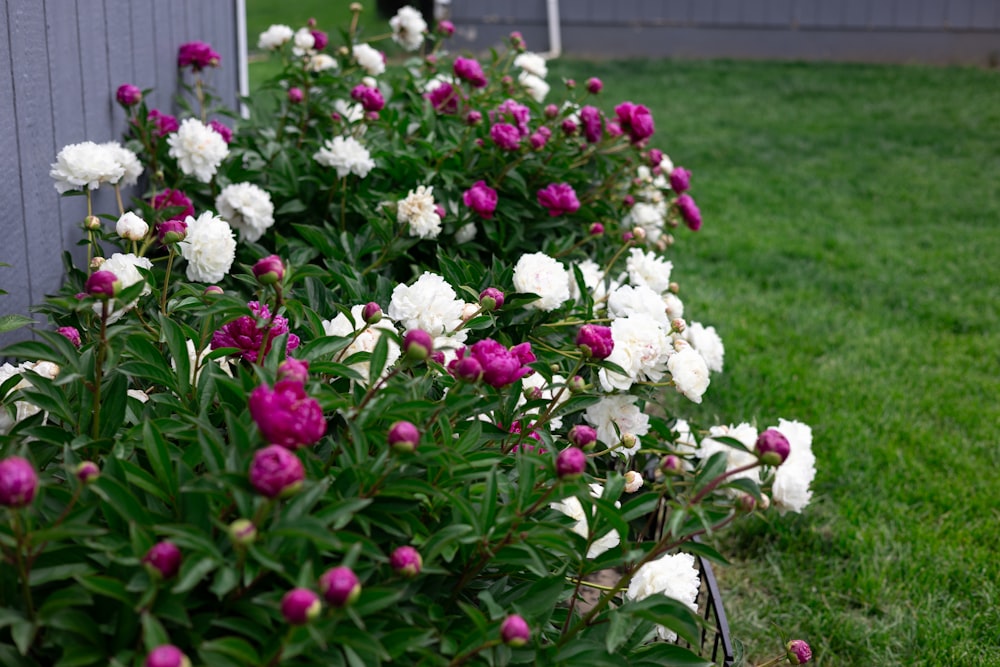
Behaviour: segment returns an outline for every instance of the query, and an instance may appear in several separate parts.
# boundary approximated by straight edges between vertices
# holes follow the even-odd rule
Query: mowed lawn
[[[560,97],[559,77],[602,77],[606,87],[598,101],[606,111],[624,99],[650,106],[658,129],[653,143],[693,172],[693,191],[706,221],[700,233],[678,230],[674,270],[690,318],[715,326],[726,343],[726,372],[714,377],[704,404],[683,406],[703,426],[753,420],[763,429],[782,417],[812,424],[818,467],[813,503],[804,514],[746,521],[721,539],[733,565],[718,569],[735,638],[744,644],[749,665],[778,653],[781,636],[806,638],[813,646],[817,666],[1000,666],[1000,73],[974,69],[786,63],[561,60],[550,64],[551,99]],[[318,16],[324,29],[336,27],[322,12],[348,3],[320,3],[310,10],[270,0],[250,0],[251,27]]]

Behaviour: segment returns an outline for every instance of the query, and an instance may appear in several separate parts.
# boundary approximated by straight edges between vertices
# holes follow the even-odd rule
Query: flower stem
[[[175,255],[174,244],[170,244],[163,288],[161,294],[160,310],[163,315],[167,314],[166,309],[167,295],[172,265]]]
[[[31,621],[35,622],[35,610],[29,582],[30,568],[24,557],[25,547],[29,537],[23,529],[19,512],[13,511],[11,518],[11,524],[16,543],[15,552],[16,563],[20,582],[28,616]]]
[[[101,326],[100,335],[95,363],[95,380],[93,390],[93,397],[94,403],[93,408],[92,437],[97,440],[100,430],[101,388],[103,377],[103,365],[105,357],[107,345],[107,322],[109,311],[109,301],[106,299],[102,301]]]
[[[455,657],[449,664],[449,667],[456,667],[463,664],[483,651],[496,646],[501,643],[499,639],[493,639],[460,655]]]
[[[121,198],[120,184],[116,183],[114,186],[115,193],[120,216],[124,214],[124,209],[122,197]]]

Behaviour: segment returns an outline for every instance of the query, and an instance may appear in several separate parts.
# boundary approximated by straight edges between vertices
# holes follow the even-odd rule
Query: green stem
[[[11,523],[16,543],[15,554],[17,568],[27,612],[29,619],[34,623],[36,615],[29,582],[30,568],[24,557],[24,550],[28,538],[23,529],[19,512],[14,510],[11,517]]]
[[[100,336],[95,364],[95,381],[93,391],[94,403],[93,410],[92,437],[97,440],[100,430],[101,388],[103,377],[103,365],[105,358],[107,343],[107,320],[109,312],[109,302],[107,298],[102,301],[101,326]]]
[[[166,306],[169,282],[173,262],[175,255],[174,243],[169,245],[169,251],[165,275],[163,288],[161,293],[160,308],[162,314],[167,315]]]
[[[465,653],[455,657],[449,664],[449,667],[456,667],[463,664],[483,651],[496,646],[502,642],[498,639],[494,639],[486,642],[483,644]]]

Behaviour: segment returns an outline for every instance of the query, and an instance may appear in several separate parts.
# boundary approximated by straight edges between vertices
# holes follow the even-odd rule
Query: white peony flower
[[[612,453],[627,458],[635,454],[641,446],[640,438],[649,432],[649,418],[635,404],[637,397],[623,394],[603,396],[599,402],[587,408],[584,414],[584,419],[595,428],[598,438],[610,448],[620,443],[619,432],[622,436],[629,434],[636,437],[634,445],[628,448],[622,447],[612,449]]]
[[[574,265],[580,270],[584,283],[585,287],[589,290],[594,301],[601,301],[606,295],[605,278],[605,274],[601,266],[597,264],[594,260],[588,258]],[[581,297],[580,291],[576,282],[574,273],[570,271],[570,294],[572,299],[579,301]]]
[[[645,564],[636,571],[631,580],[625,595],[628,600],[642,600],[652,595],[663,595],[681,602],[697,614],[697,605],[696,601],[700,587],[700,576],[695,564],[694,556],[686,553],[670,554]],[[670,642],[677,640],[676,633],[662,626],[657,626],[657,633],[660,638]]]
[[[582,537],[587,538],[589,532],[585,513],[580,500],[573,495],[560,501],[551,503],[550,507],[577,521],[570,529]],[[621,542],[617,531],[613,530],[599,538],[594,539],[587,552],[587,558],[596,558],[608,550],[617,546]],[[589,487],[591,496],[598,499],[602,496],[604,487],[597,483],[591,483]],[[620,502],[616,502],[615,507],[621,507]]]
[[[682,335],[690,344],[704,359],[709,370],[715,372],[723,372],[724,344],[713,326],[705,327],[699,322],[689,322]]]
[[[812,448],[812,427],[800,422],[780,419],[777,428],[788,440],[790,447],[790,452],[786,460],[777,468],[772,488],[772,500],[782,515],[789,511],[799,513],[809,504],[812,494],[810,487],[816,473],[815,464],[816,460]]]
[[[532,97],[535,101],[539,103],[543,102],[550,90],[550,85],[543,79],[526,71],[522,71],[517,78],[519,82]]]
[[[22,379],[17,383],[11,391],[32,387],[30,379],[23,374],[27,371],[31,371],[49,379],[54,380],[60,372],[59,366],[51,362],[40,361],[38,362],[25,362],[17,366],[7,363],[0,366],[0,385],[16,375],[22,375]],[[5,435],[12,429],[15,424],[36,414],[41,411],[39,407],[27,401],[15,401],[14,406],[14,417],[4,407],[6,397],[0,395],[0,435]]]
[[[232,229],[227,222],[210,211],[206,211],[196,219],[190,216],[186,218],[187,229],[186,238],[179,243],[181,254],[187,261],[187,278],[192,281],[213,283],[219,281],[228,274],[235,257],[236,241]]]
[[[140,267],[147,270],[152,270],[152,263],[148,258],[136,256],[132,253],[115,253],[101,264],[100,270],[109,271],[115,275],[121,283],[123,289],[130,287],[140,282],[145,282],[145,279],[138,269]],[[109,301],[109,312],[108,323],[114,323],[128,311],[137,305],[138,299],[124,305],[120,304],[115,298]],[[146,296],[152,291],[147,283],[139,296]],[[102,304],[96,302],[93,307],[95,313],[99,315],[102,310]]]
[[[268,29],[259,35],[258,48],[262,50],[277,50],[286,43],[293,39],[295,33],[290,26],[279,24],[272,24]]]
[[[352,47],[352,53],[359,66],[363,68],[370,76],[378,76],[385,72],[385,61],[382,53],[365,42],[361,44],[357,44]]]
[[[720,451],[727,455],[727,471],[755,463],[758,459],[752,452],[759,433],[756,428],[746,423],[742,423],[736,426],[714,426],[709,431],[709,435],[702,438],[700,445],[695,452],[696,456],[702,460],[706,460]],[[760,483],[759,468],[752,468],[746,471],[733,475],[730,479],[745,478]],[[712,436],[726,436],[737,440],[751,451],[746,452],[716,440]]]
[[[121,216],[116,224],[116,233],[124,239],[134,241],[139,241],[144,239],[149,230],[149,225],[140,217],[130,210]]]
[[[398,13],[389,21],[393,34],[393,40],[400,45],[407,51],[416,51],[424,41],[424,34],[428,27],[421,13],[412,7],[407,5],[399,9]]]
[[[409,235],[425,239],[434,239],[441,233],[441,219],[438,215],[433,197],[433,187],[426,187],[421,185],[409,192],[406,198],[399,202],[397,209],[397,219],[400,224],[409,225]]]
[[[470,242],[475,238],[477,231],[476,226],[474,222],[469,222],[458,229],[455,233],[455,241],[460,244],[464,244]]]
[[[137,155],[117,142],[109,142],[102,144],[103,148],[108,151],[112,158],[123,170],[122,176],[118,179],[109,179],[110,184],[128,187],[136,184],[144,169]]]
[[[540,252],[522,255],[515,266],[513,274],[513,285],[518,292],[536,294],[541,298],[527,304],[527,307],[539,309],[548,312],[556,309],[570,298],[570,275],[559,261]]]
[[[360,104],[354,103],[350,103],[342,99],[334,100],[334,109],[347,123],[354,123],[363,119],[365,113],[363,108]]]
[[[245,182],[230,185],[223,189],[216,199],[216,206],[221,217],[228,221],[230,225],[239,231],[242,241],[256,242],[274,223],[274,207],[270,196],[266,191],[254,184]]]
[[[659,165],[662,174],[670,174],[674,168],[674,164],[669,156],[665,154],[663,154],[661,161]]]
[[[91,189],[96,191],[102,183],[118,183],[125,174],[125,166],[120,162],[116,153],[104,146],[88,141],[80,143],[67,145],[59,151],[56,162],[51,164],[50,176],[55,180],[54,186],[60,194],[73,190]]]
[[[608,312],[611,317],[625,317],[635,314],[641,314],[646,315],[655,321],[666,333],[670,331],[671,326],[663,300],[659,294],[645,285],[634,286],[628,285],[622,285],[611,292],[608,298]]]
[[[169,135],[167,141],[170,147],[169,155],[176,159],[181,170],[186,175],[193,176],[202,183],[210,183],[219,166],[229,153],[227,144],[220,134],[197,119],[189,118],[182,122],[177,132]]]
[[[308,64],[309,71],[314,72],[320,72],[338,68],[338,63],[333,57],[328,54],[322,53],[318,53],[310,56]]]
[[[664,377],[672,350],[669,338],[657,322],[648,315],[641,313],[636,313],[615,319],[610,326],[615,347],[606,360],[621,366],[626,375],[605,369],[599,370],[599,379],[605,391],[628,390],[634,382],[647,381],[657,382]]]
[[[371,325],[365,325],[363,315],[364,305],[354,305],[351,310],[351,317],[355,324],[343,313],[339,313],[334,319],[321,321],[326,335],[331,336],[352,337],[358,329],[364,329],[357,337],[342,353],[340,358],[345,359],[358,352],[372,352],[380,338],[388,332],[396,332],[394,322],[384,315],[380,321]],[[383,373],[383,378],[400,357],[401,353],[400,347],[393,337],[389,336],[388,341],[387,361]],[[367,379],[370,371],[370,361],[359,361],[348,366]]]
[[[404,284],[397,285],[393,291],[388,310],[389,317],[398,322],[404,330],[421,329],[434,337],[434,348],[452,348],[462,345],[469,334],[465,329],[456,331],[463,323],[462,317],[465,306],[465,302],[457,298],[455,290],[439,275],[425,271],[410,287]]]
[[[315,43],[315,38],[311,31],[308,27],[303,27],[294,33],[293,38],[293,54],[300,57],[313,54]]]
[[[644,486],[644,480],[641,473],[629,469],[624,475],[625,481],[624,491],[628,493],[634,493]]]
[[[207,346],[199,352],[193,340],[189,339],[186,342],[186,348],[188,356],[190,372],[189,380],[192,385],[196,386],[202,370],[206,362],[206,356],[212,351],[211,346]],[[214,360],[225,374],[230,377],[233,377],[231,366],[227,359],[223,357]],[[172,359],[171,364],[172,370],[177,371],[177,365],[176,360]],[[145,402],[149,398],[142,392],[138,392],[145,396],[145,400],[137,395],[136,397]]]
[[[525,52],[516,56],[513,62],[513,65],[531,74],[544,79],[548,73],[546,61],[541,55],[530,52]]]
[[[685,341],[679,340],[674,342],[675,353],[668,359],[667,366],[677,391],[695,403],[701,403],[702,397],[710,383],[708,367],[703,357]]]
[[[651,243],[655,243],[661,236],[666,217],[666,208],[661,204],[642,202],[636,202],[623,222],[628,227],[638,226],[645,231],[647,240]]]
[[[648,287],[656,293],[661,294],[669,290],[670,280],[672,269],[672,262],[663,258],[652,252],[645,252],[638,248],[631,248],[626,263],[626,268],[632,285]]]
[[[322,148],[312,156],[321,165],[335,168],[339,177],[343,178],[352,172],[361,177],[365,177],[375,165],[367,149],[353,137],[338,136],[325,142]]]

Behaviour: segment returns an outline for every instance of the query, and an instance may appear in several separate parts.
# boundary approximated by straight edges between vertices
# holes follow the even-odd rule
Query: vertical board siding
[[[233,109],[238,97],[238,61],[235,0],[0,0],[0,142],[8,159],[0,161],[0,181],[9,185],[0,191],[0,239],[0,262],[11,266],[0,267],[0,288],[11,294],[0,296],[0,315],[13,313],[28,314],[29,307],[60,288],[63,278],[62,252],[69,250],[80,264],[86,251],[77,244],[86,210],[85,197],[59,197],[48,174],[59,150],[66,145],[88,140],[100,143],[121,139],[125,131],[125,115],[114,100],[114,92],[123,82],[154,89],[146,101],[149,107],[176,113],[175,96],[178,91],[177,48],[181,42],[198,39],[210,42],[222,57],[222,67],[206,74],[224,104]],[[95,213],[118,213],[113,190],[103,187],[94,194]],[[23,329],[0,336],[0,346],[29,337],[30,331]]]

